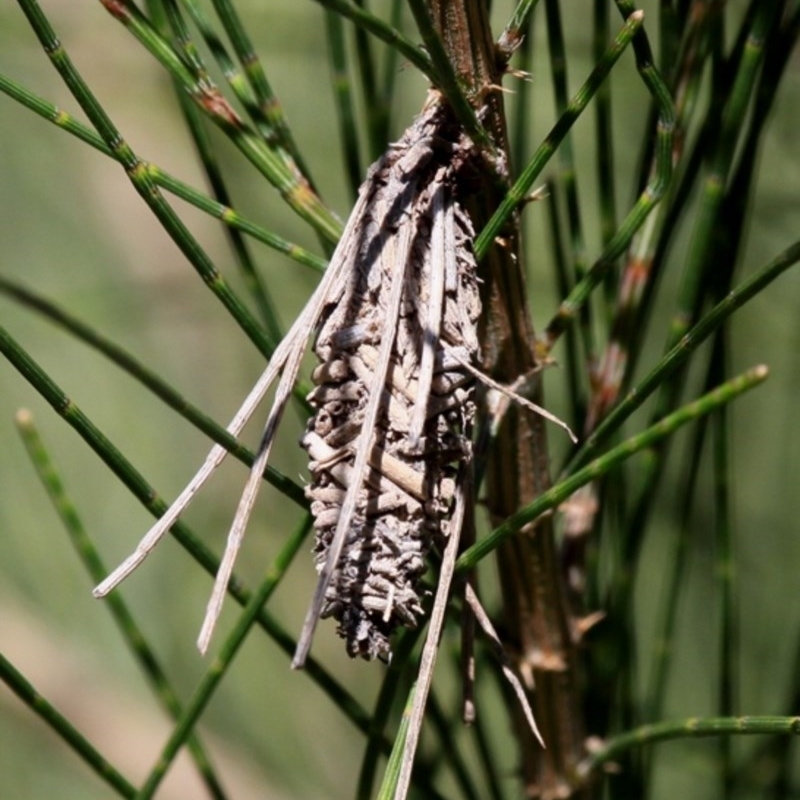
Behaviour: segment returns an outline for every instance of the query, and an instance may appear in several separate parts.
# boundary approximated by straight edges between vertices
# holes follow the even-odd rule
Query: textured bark
[[[521,765],[528,795],[549,798],[571,795],[574,770],[585,748],[577,684],[577,660],[572,638],[564,586],[556,554],[552,522],[549,517],[526,528],[497,550],[504,605],[503,629],[507,649],[516,656],[518,667],[532,693],[533,706],[547,749],[541,750],[515,706]],[[499,382],[509,384],[536,371],[535,338],[527,302],[527,292],[520,262],[520,243],[515,219],[478,268],[482,279],[484,312],[481,323],[483,369]],[[474,102],[483,109],[482,118],[500,151],[508,153],[504,113],[498,87],[502,79],[502,67],[493,44],[485,4],[479,0],[430,0],[431,13],[458,74],[469,84]],[[506,414],[490,451],[486,479],[486,498],[491,520],[497,524],[550,486],[544,420],[526,409],[514,406]],[[469,208],[478,231],[497,207],[505,186],[492,174]],[[537,380],[533,392],[541,394]]]

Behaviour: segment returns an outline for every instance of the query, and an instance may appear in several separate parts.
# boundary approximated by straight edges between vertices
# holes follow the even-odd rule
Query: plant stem
[[[631,749],[647,744],[677,739],[717,736],[748,735],[800,735],[800,717],[762,716],[742,716],[738,717],[692,718],[676,721],[668,721],[642,726],[632,731],[616,736],[590,754],[580,765],[580,775],[584,780],[595,770],[603,764],[612,761]]]
[[[542,752],[515,700],[510,702],[510,713],[514,721],[526,791],[557,794],[565,784],[583,753],[584,733],[578,702],[577,661],[570,633],[563,587],[555,554],[554,533],[550,519],[544,519],[521,536],[510,540],[497,553],[503,591],[505,644],[516,667],[536,689],[530,697],[536,719],[548,749]],[[483,367],[494,380],[507,385],[534,371],[537,362],[518,234],[517,201],[508,202],[508,175],[499,176],[487,168],[481,190],[470,200],[470,212],[477,230],[491,217],[498,227],[485,226],[475,245],[484,284],[481,329]],[[508,153],[506,126],[501,94],[488,88],[500,85],[502,63],[498,63],[484,3],[433,1],[430,10],[457,75],[468,85],[467,96],[482,104],[481,117],[499,152]],[[504,418],[488,455],[486,478],[487,507],[495,525],[550,487],[546,434],[542,418],[526,409],[512,407]],[[541,405],[539,383],[531,399]],[[502,246],[494,239],[501,232]]]
[[[53,707],[13,665],[8,659],[0,653],[0,679],[33,711],[59,736],[107,783],[119,794],[126,798],[135,798],[136,788],[114,768],[82,735],[68,720]]]
[[[85,529],[43,442],[31,414],[24,410],[17,413],[16,422],[31,461],[83,564],[95,584],[101,581],[109,572]],[[177,694],[170,683],[153,650],[148,643],[144,631],[137,625],[132,614],[119,593],[114,592],[108,599],[108,607],[125,641],[148,680],[156,696],[170,715],[176,720],[183,711]],[[224,800],[226,795],[203,746],[196,735],[192,734],[186,743],[199,772],[212,797],[218,800]]]
[[[574,472],[528,505],[520,509],[459,557],[456,566],[457,571],[472,569],[505,539],[524,530],[526,526],[545,513],[555,508],[580,487],[606,473],[634,454],[663,440],[680,427],[700,416],[707,414],[763,382],[768,376],[768,369],[762,365],[753,368],[693,402],[688,404],[617,446],[581,469]]]

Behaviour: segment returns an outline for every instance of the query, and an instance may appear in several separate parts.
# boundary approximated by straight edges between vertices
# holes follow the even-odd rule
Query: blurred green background
[[[0,95],[0,270],[50,299],[124,346],[219,421],[228,421],[263,367],[261,359],[166,236],[117,165]],[[87,528],[111,568],[130,551],[150,524],[149,515],[8,363],[1,361],[0,377],[0,650],[132,780],[140,780],[171,731],[92,588],[29,464],[12,421],[19,407],[32,410]],[[734,318],[734,372],[763,361],[772,369],[769,383],[734,406],[735,526],[742,613],[741,712],[795,714],[785,704],[798,635],[800,542],[800,428],[796,423],[800,382],[800,272],[792,270]],[[200,726],[234,798],[352,797],[363,738],[302,673],[293,673],[278,647],[258,633],[251,637]],[[210,447],[205,439],[114,366],[34,314],[0,296],[0,321],[165,497],[176,495]],[[136,153],[200,188],[204,184],[165,76],[136,42],[96,2],[55,0],[42,4],[75,63]],[[311,1],[238,3],[323,198],[345,219],[350,201],[344,177],[329,74],[322,9]],[[193,648],[211,581],[168,539],[122,589],[186,700],[207,665]],[[751,272],[793,241],[800,230],[800,154],[797,134],[800,73],[795,59],[770,125],[740,276]],[[0,798],[109,797],[111,792],[8,691],[0,689]],[[716,648],[709,640],[707,577],[713,566],[709,544],[699,537],[686,579],[677,670],[670,685],[668,716],[703,714],[713,707]],[[71,112],[81,115],[14,3],[0,5],[0,71]],[[612,75],[620,210],[630,206],[646,96],[628,53]],[[223,163],[237,208],[285,237],[318,251],[316,239],[232,148],[223,147]],[[251,583],[259,579],[299,512],[274,490],[265,490],[259,502],[236,570]],[[226,464],[185,516],[210,547],[220,551],[246,472],[239,463]],[[638,595],[642,650],[649,649],[665,544],[674,516],[681,475],[669,472]],[[543,203],[526,210],[526,252],[536,328],[541,328],[556,308]],[[703,797],[714,755],[701,743],[666,745],[659,786],[682,797]],[[317,277],[310,271],[264,248],[253,246],[285,325],[302,305]],[[321,624],[313,650],[369,709],[384,668],[347,659],[330,624]],[[599,254],[591,108],[575,127],[578,173],[591,257]],[[311,558],[299,558],[270,605],[289,630],[297,634],[315,581]],[[532,126],[527,146],[531,152],[555,120],[542,23],[537,25]],[[590,20],[577,0],[564,3],[572,91],[591,69]],[[642,364],[657,358],[682,265],[681,247],[689,228],[676,239]],[[184,219],[236,288],[242,289],[219,225],[175,200]],[[401,65],[392,137],[399,135],[423,102],[427,83],[412,67]],[[274,464],[299,481],[305,472],[298,415],[289,411]],[[158,796],[169,799],[203,796],[192,768],[182,759]],[[558,414],[566,407],[558,369],[547,375],[548,406]],[[510,3],[497,3],[494,16],[505,21]],[[215,645],[235,616],[227,609]],[[554,434],[553,464],[566,445]],[[698,531],[709,524],[698,507]],[[510,749],[506,778],[513,780]]]

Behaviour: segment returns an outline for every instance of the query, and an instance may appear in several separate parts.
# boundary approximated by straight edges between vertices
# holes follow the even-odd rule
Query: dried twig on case
[[[336,617],[351,654],[388,658],[390,632],[399,624],[414,624],[421,611],[415,585],[425,568],[424,559],[435,534],[446,534],[455,499],[458,466],[470,458],[470,427],[474,411],[471,400],[472,378],[462,364],[476,365],[478,350],[476,324],[480,313],[470,219],[458,203],[459,183],[473,156],[471,144],[454,123],[436,94],[401,139],[371,168],[344,233],[320,285],[278,348],[265,372],[227,429],[237,436],[272,383],[281,377],[253,467],[238,507],[198,642],[201,652],[206,652],[277,428],[312,333],[318,329],[315,351],[323,362],[314,374],[317,386],[310,398],[317,410],[302,441],[311,458],[312,484],[308,490],[316,517],[319,582],[293,664],[303,665],[319,614]],[[184,491],[145,536],[134,553],[94,590],[97,597],[106,595],[144,560],[227,454],[217,445]]]
[[[357,234],[346,287],[335,306],[330,305],[314,349],[322,362],[313,375],[318,387],[308,397],[317,410],[302,441],[311,458],[312,485],[309,489],[317,534],[316,549],[320,581],[298,645],[295,667],[304,661],[317,618],[335,616],[350,655],[385,659],[390,653],[389,636],[398,625],[415,625],[421,609],[416,583],[425,570],[425,557],[435,537],[449,535],[460,464],[470,460],[473,378],[462,364],[476,364],[478,356],[477,325],[480,308],[470,220],[458,201],[463,170],[469,169],[473,146],[449,122],[444,107],[434,102],[375,166],[361,191],[372,196]]]

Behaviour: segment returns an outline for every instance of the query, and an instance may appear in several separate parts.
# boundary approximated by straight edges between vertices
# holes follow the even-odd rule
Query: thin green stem
[[[277,343],[271,341],[246,307],[232,291],[202,248],[164,198],[145,167],[122,137],[75,68],[40,8],[36,0],[19,0],[21,7],[48,56],[64,81],[85,112],[105,143],[123,167],[137,191],[151,209],[165,229],[215,295],[237,322],[248,337],[267,358]]]
[[[736,599],[736,564],[733,551],[733,542],[730,476],[731,460],[728,445],[730,434],[728,408],[722,407],[710,418],[713,440],[714,500],[715,515],[714,526],[715,576],[719,627],[719,673],[717,712],[722,716],[729,716],[735,713],[737,704],[738,662],[738,633]],[[734,785],[733,765],[730,741],[725,739],[720,742],[722,796],[728,798],[732,797]],[[719,330],[716,336],[710,371],[713,380],[727,372],[727,344],[724,330]]]
[[[322,6],[348,19],[353,23],[397,50],[401,55],[422,72],[435,84],[437,76],[430,58],[425,54],[423,50],[408,39],[396,28],[386,23],[381,19],[356,5],[348,0],[314,0]]]
[[[410,689],[399,727],[395,738],[385,772],[377,795],[376,800],[394,800],[402,766],[403,757],[415,692],[416,684],[415,682]]]
[[[574,123],[583,111],[614,65],[641,27],[644,15],[638,12],[631,15],[602,60],[598,63],[535,153],[518,178],[507,192],[502,202],[475,241],[475,253],[478,260],[482,259],[511,216],[528,197],[534,183]]]
[[[305,266],[321,272],[326,268],[326,260],[297,245],[282,238],[244,217],[232,208],[210,198],[205,194],[181,181],[154,164],[143,160],[141,164],[155,184],[179,197],[195,207],[220,220],[227,226],[238,229]],[[113,151],[105,144],[100,136],[68,113],[31,92],[11,79],[0,74],[0,91],[16,100],[35,113],[109,157],[118,160]]]
[[[333,89],[343,155],[343,160],[352,198],[355,198],[363,178],[354,105],[353,90],[348,63],[344,26],[340,15],[326,9],[324,13],[330,58]]]
[[[480,796],[468,768],[466,760],[456,745],[452,730],[453,721],[445,712],[435,691],[431,691],[426,709],[426,713],[431,724],[438,734],[438,742],[437,755],[450,763],[453,773],[453,777],[460,790],[460,795],[467,800],[479,800]]]
[[[652,649],[652,666],[643,714],[644,719],[659,719],[663,714],[667,683],[673,662],[676,629],[680,605],[679,600],[684,587],[690,544],[692,540],[689,519],[695,502],[704,440],[707,429],[706,425],[698,425],[692,432],[692,437],[686,451],[691,456],[682,469],[679,517],[669,526],[670,536],[667,555],[663,558],[663,567],[665,574],[665,589]],[[631,586],[616,592],[617,605],[624,609],[624,599],[630,596]]]
[[[391,711],[396,699],[412,651],[419,638],[422,629],[411,630],[407,629],[402,632],[393,648],[392,659],[387,670],[374,706],[366,746],[363,754],[355,800],[370,800],[380,757],[383,751],[384,733]]]
[[[756,4],[757,8],[744,48],[735,78],[723,110],[715,143],[711,149],[706,176],[703,181],[701,201],[695,217],[695,227],[687,261],[677,310],[672,322],[668,347],[674,346],[691,323],[709,266],[715,262],[710,256],[719,230],[720,210],[726,195],[726,187],[740,133],[744,128],[745,115],[748,109],[763,56],[766,36],[777,9],[776,2],[761,2]]]
[[[545,513],[557,507],[583,485],[602,476],[641,450],[652,447],[689,422],[709,413],[763,382],[768,374],[767,367],[760,365],[727,382],[715,390],[688,404],[617,446],[543,493],[534,501],[510,516],[489,534],[465,551],[457,560],[456,569],[460,571],[472,569],[502,542]]]
[[[275,137],[275,144],[283,148],[288,152],[307,180],[312,183],[309,172],[296,145],[282,107],[272,89],[262,64],[233,4],[228,0],[211,0],[216,12],[230,40],[234,50],[254,92],[259,108],[261,118],[269,125],[270,137]]]
[[[622,255],[634,236],[663,195],[666,190],[672,175],[672,146],[675,124],[675,110],[669,91],[655,67],[647,36],[641,27],[642,11],[636,11],[631,3],[617,2],[626,18],[625,34],[634,21],[638,21],[636,28],[630,32],[636,57],[637,69],[658,107],[658,120],[656,128],[655,159],[654,168],[648,182],[637,201],[605,248],[598,260],[594,263],[583,280],[579,281],[570,295],[561,304],[556,314],[547,326],[544,335],[543,350],[547,353],[586,302],[594,289],[602,280],[618,258]]]
[[[63,482],[42,440],[31,414],[26,411],[19,411],[16,418],[16,423],[33,466],[66,530],[75,549],[95,585],[104,579],[108,571],[86,531],[74,505],[67,493]],[[107,605],[123,638],[146,676],[156,696],[170,715],[176,720],[182,712],[181,703],[141,628],[137,625],[132,614],[118,592],[113,592],[108,599]],[[187,742],[188,748],[200,774],[212,797],[223,800],[226,794],[206,752],[198,737],[193,734]]]
[[[200,64],[187,64],[188,57],[182,58],[158,32],[130,0],[102,0],[107,9],[158,61],[183,88],[197,105],[223,132],[240,151],[278,191],[285,202],[329,243],[336,243],[342,231],[342,225],[316,194],[295,165],[287,163],[288,155],[273,148],[254,130],[245,123],[215,85],[211,81]],[[36,0],[18,0],[27,5]]]
[[[520,0],[514,10],[498,41],[498,49],[501,56],[508,60],[518,47],[530,25],[531,14],[539,0]]]
[[[168,507],[161,496],[73,402],[9,335],[4,329],[0,326],[0,350],[12,364],[54,409],[80,436],[143,505],[157,518],[163,515]],[[357,727],[365,734],[369,729],[369,716],[360,704],[315,659],[311,658],[306,662],[306,672]],[[215,576],[220,562],[183,521],[177,521],[170,530],[178,542],[211,577]],[[263,610],[258,619],[259,625],[280,647],[289,656],[293,656],[297,643],[270,614]],[[228,593],[242,607],[250,601],[251,594],[238,577],[233,576],[228,585]]]
[[[199,109],[189,98],[179,83],[173,80],[173,87],[179,104],[208,182],[211,187],[215,198],[221,205],[230,206],[230,196],[215,153],[215,149]],[[245,283],[256,303],[267,331],[273,341],[280,341],[283,335],[272,300],[266,286],[257,271],[243,235],[236,228],[225,227],[229,240]],[[198,65],[195,69],[204,69],[181,16],[173,2],[150,0],[149,5],[155,10],[154,16],[163,16],[160,10],[164,10],[178,42],[185,50],[186,57]],[[235,72],[224,55],[224,48],[208,31],[203,32],[213,53],[222,49],[223,55],[217,55],[225,74],[231,85],[243,83],[242,76]],[[207,24],[198,11],[199,25]],[[250,97],[251,105],[256,103]]]
[[[232,630],[198,686],[174,728],[156,763],[136,796],[137,800],[148,800],[152,798],[178,753],[191,736],[197,722],[221,683],[250,630],[257,620],[259,613],[281,581],[293,559],[305,540],[313,521],[310,515],[305,515],[295,532],[287,538],[268,570],[261,584],[245,606]]]
[[[377,159],[385,150],[388,130],[389,106],[387,101],[390,97],[379,92],[379,75],[371,41],[363,28],[356,26],[354,31],[355,37],[355,47],[367,135],[369,146],[368,152],[370,161]],[[363,8],[366,0],[356,0],[357,4]]]
[[[238,460],[249,467],[254,461],[254,454],[222,426],[191,403],[158,375],[125,350],[92,328],[41,296],[0,275],[0,292],[35,310],[107,357],[113,363],[133,377],[176,412],[215,442],[221,445]],[[265,471],[265,478],[288,498],[304,508],[307,506],[304,490],[295,482],[275,469],[268,466]]]
[[[120,795],[126,798],[135,798],[136,788],[109,763],[77,729],[42,696],[24,676],[0,653],[0,678],[22,702],[36,714],[102,779]]]
[[[385,47],[382,69],[383,79],[381,83],[380,98],[380,103],[386,110],[381,112],[384,127],[380,134],[380,138],[384,143],[389,140],[391,116],[391,102],[395,94],[395,88],[399,72],[398,63],[400,56],[399,51],[393,47]],[[397,30],[401,22],[404,5],[404,0],[392,0],[390,15],[390,25]],[[370,153],[377,158],[380,152]],[[377,130],[373,135],[377,138]]]
[[[611,84],[607,80],[599,88],[596,94],[596,118],[595,122],[596,140],[596,166],[599,200],[601,239],[603,246],[607,246],[617,228],[615,164],[613,144],[611,102]],[[608,3],[604,0],[594,0],[593,49],[596,61],[601,59],[610,33],[610,22],[608,10]]]
[[[326,268],[327,261],[296,244],[286,240],[244,217],[232,208],[211,198],[168,173],[153,163],[142,160],[141,164],[154,183],[222,222],[227,226],[238,229],[305,266],[321,272]],[[24,88],[11,79],[0,74],[0,90],[64,131],[83,141],[105,155],[118,160],[113,151],[105,144],[100,136],[69,114]]]
[[[580,357],[578,332],[571,327],[566,331],[563,361],[566,377],[567,394],[571,410],[569,417],[571,424],[575,430],[582,430],[586,411],[585,404],[586,388],[584,384],[585,360]],[[550,250],[554,264],[555,280],[559,297],[564,297],[568,295],[574,283],[568,269],[559,212],[560,204],[560,191],[556,183],[548,181],[546,185],[547,195],[553,199],[546,204],[547,221],[551,235]]]
[[[579,774],[584,780],[599,767],[618,758],[631,749],[654,743],[678,739],[718,736],[747,735],[800,735],[800,717],[762,716],[741,716],[739,717],[693,718],[675,721],[668,721],[642,726],[634,730],[612,738],[589,755],[579,767]]]
[[[570,135],[566,135],[558,149],[559,168],[557,178],[561,185],[566,208],[567,227],[569,240],[569,259],[572,273],[577,282],[586,276],[587,266],[585,240],[581,218],[576,165]],[[557,114],[562,115],[568,106],[568,88],[567,63],[559,0],[545,0],[546,14],[551,71]],[[587,364],[595,364],[597,357],[591,307],[587,302],[581,310],[579,330],[583,345],[583,354]],[[598,88],[598,95],[609,82],[605,80]],[[602,48],[598,56],[602,60],[603,52]]]
[[[785,250],[740,286],[732,290],[707,314],[669,351],[649,374],[627,394],[624,400],[608,415],[571,458],[563,473],[568,474],[584,464],[610,434],[619,429],[622,423],[687,359],[689,355],[735,311],[760,292],[781,274],[800,260],[800,240]]]
[[[526,27],[518,31],[521,41],[515,50],[521,75],[515,87],[514,102],[509,113],[511,171],[514,175],[519,166],[530,159],[530,131],[532,127],[532,112],[535,106],[532,100],[532,82],[528,76],[533,66],[534,42],[532,17],[526,17]]]

